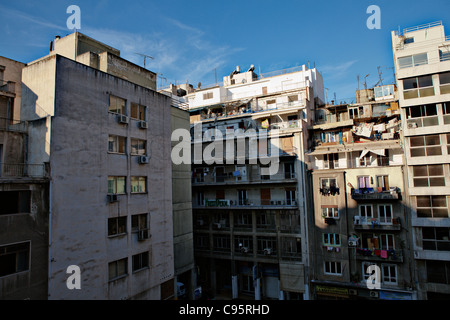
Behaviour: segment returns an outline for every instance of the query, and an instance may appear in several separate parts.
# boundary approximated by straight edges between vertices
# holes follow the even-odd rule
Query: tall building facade
[[[173,168],[170,158],[172,126],[187,121],[186,116],[174,113],[170,98],[156,91],[156,74],[121,58],[119,51],[78,32],[63,38],[55,38],[49,55],[28,64],[23,70],[21,119],[28,122],[28,143],[27,155],[29,163],[48,163],[49,176],[48,241],[48,299],[170,299],[176,296],[173,203],[174,199],[177,210],[189,215],[190,208],[179,195],[173,199],[172,170],[184,172],[187,168]],[[68,288],[67,283],[72,264],[80,268],[80,290]],[[190,258],[182,258],[178,268],[179,274],[193,270],[193,254]],[[189,229],[185,234],[185,248],[189,247]]]
[[[392,32],[392,47],[396,72],[402,123],[402,129],[404,134],[407,186],[409,193],[406,203],[412,223],[413,250],[416,268],[415,278],[418,286],[418,296],[419,300],[450,299],[450,217],[449,213],[450,197],[449,167],[450,159],[450,99],[450,37],[445,35],[444,27],[441,22],[437,22]]]
[[[13,300],[28,299],[39,300],[47,298],[47,271],[48,261],[47,257],[48,239],[48,196],[49,190],[48,167],[44,162],[36,163],[29,162],[27,158],[27,151],[29,144],[28,123],[19,120],[21,91],[21,74],[25,64],[0,56],[0,204],[0,299],[4,300],[15,299]]]
[[[247,71],[241,72],[239,67],[223,79],[223,83],[207,87],[178,86],[170,88],[189,109],[191,121],[192,145],[192,196],[195,257],[198,270],[198,280],[204,294],[229,298],[248,297],[256,299],[308,299],[308,255],[307,220],[309,188],[305,183],[305,167],[304,150],[308,149],[309,138],[307,127],[311,124],[315,103],[323,104],[323,88],[322,77],[316,69],[309,69],[305,66],[260,75],[256,74],[252,65]]]
[[[366,299],[381,300],[414,299],[415,295],[409,244],[409,222],[403,197],[407,194],[404,179],[404,162],[400,124],[400,113],[396,88],[393,84],[357,91],[357,103],[349,104],[328,104],[316,109],[315,124],[312,128],[313,149],[309,152],[314,206],[311,216],[310,240],[311,266],[311,295],[313,299],[321,300],[330,299]]]

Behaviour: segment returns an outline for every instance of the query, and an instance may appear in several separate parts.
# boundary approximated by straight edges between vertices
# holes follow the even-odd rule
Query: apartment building
[[[406,202],[412,222],[413,252],[417,271],[415,275],[419,300],[450,299],[450,241],[449,190],[450,136],[450,37],[445,35],[444,27],[440,21],[392,32],[392,47],[398,87],[403,132],[405,139],[405,150],[407,186],[409,193]]]
[[[47,299],[47,280],[48,214],[48,203],[49,181],[47,177],[46,165],[42,163],[35,164],[28,161],[26,152],[28,145],[27,123],[18,119],[17,115],[20,111],[21,85],[21,73],[25,64],[0,56],[0,204],[0,299],[4,300],[17,299]]]
[[[400,113],[396,87],[391,84],[358,91],[356,104],[327,104],[316,109],[315,123],[312,129],[313,148],[309,153],[313,195],[314,199],[314,213],[311,217],[310,229],[311,275],[311,297],[318,300],[333,299],[379,299],[383,300],[398,299],[413,299],[414,294],[408,243],[409,243],[408,220],[404,199],[407,189],[404,182],[404,161],[403,156]],[[377,270],[377,288],[372,286],[372,272],[369,268]]]
[[[115,299],[170,299],[176,296],[176,281],[174,269],[174,237],[173,202],[176,198],[177,211],[187,213],[189,209],[181,198],[173,197],[172,175],[173,167],[170,159],[172,126],[183,122],[183,116],[176,115],[176,120],[172,119],[173,108],[169,98],[156,91],[156,74],[121,58],[119,51],[80,33],[76,32],[63,38],[57,37],[54,41],[49,55],[30,63],[23,69],[21,119],[28,121],[28,160],[32,163],[48,163],[50,180],[49,195],[48,283],[48,299]],[[73,264],[80,268],[81,290],[70,290],[67,285],[68,269]],[[184,258],[181,272],[190,272],[190,262]],[[190,243],[187,234],[185,247]],[[183,172],[187,168],[179,168],[175,170]]]
[[[308,130],[316,103],[323,103],[323,86],[322,77],[316,69],[309,69],[305,66],[263,74],[255,74],[253,65],[242,73],[239,66],[219,84],[195,88],[191,85],[172,86],[168,90],[190,111],[192,144],[192,189],[194,244],[199,283],[204,293],[212,296],[229,298],[248,297],[254,299],[308,299],[308,253],[307,224],[308,188],[305,184],[305,160],[303,155],[308,146]]]

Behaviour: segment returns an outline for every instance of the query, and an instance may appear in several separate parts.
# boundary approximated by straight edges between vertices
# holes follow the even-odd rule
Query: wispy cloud
[[[24,20],[35,25],[37,25],[43,27],[54,29],[54,30],[67,31],[67,30],[66,26],[62,26],[55,24],[43,19],[39,18],[33,16],[20,11],[0,6],[0,11],[1,11],[3,15],[13,16],[16,20]]]
[[[355,64],[359,60],[350,60],[352,61],[341,62],[343,63],[332,65],[327,65],[320,67],[319,71],[321,71],[325,76],[325,74],[330,77],[337,76],[335,77],[340,76],[349,70],[351,66]]]

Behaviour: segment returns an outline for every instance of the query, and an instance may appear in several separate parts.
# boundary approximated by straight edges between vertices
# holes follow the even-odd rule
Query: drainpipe
[[[52,270],[51,272],[52,256],[51,252],[52,238],[52,182],[50,178],[49,185],[49,205],[48,203],[49,209],[49,226],[48,247],[48,296],[50,299],[51,280],[51,276]]]

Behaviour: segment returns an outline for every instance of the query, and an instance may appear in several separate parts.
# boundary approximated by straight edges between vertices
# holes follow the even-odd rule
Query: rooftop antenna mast
[[[144,58],[144,68],[146,68],[146,62],[148,58],[150,59],[154,59],[154,58],[148,55],[143,54],[139,53],[134,53],[141,56]]]

